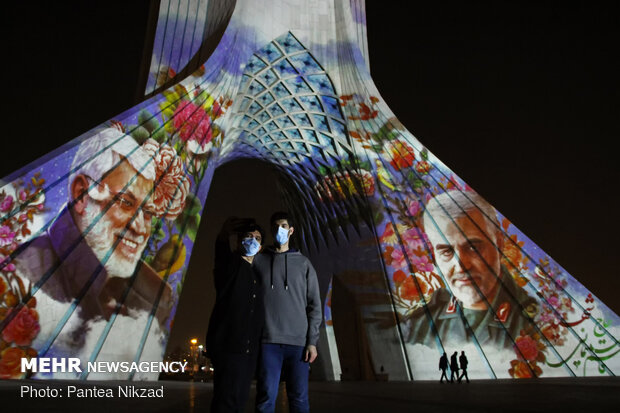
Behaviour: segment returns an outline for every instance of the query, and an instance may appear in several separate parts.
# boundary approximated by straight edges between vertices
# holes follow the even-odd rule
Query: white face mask
[[[260,249],[260,243],[255,239],[251,237],[243,239],[242,244],[244,251],[243,255],[246,256],[253,256],[257,254]]]
[[[284,228],[280,226],[276,235],[276,240],[279,245],[282,245],[286,243],[289,239],[289,230]]]

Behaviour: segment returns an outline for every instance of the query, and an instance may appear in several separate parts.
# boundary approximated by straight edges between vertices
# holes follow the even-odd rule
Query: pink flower
[[[155,187],[153,199],[154,210],[156,214],[170,220],[174,220],[180,215],[184,208],[187,195],[190,189],[190,182],[183,169],[183,163],[181,159],[173,148],[165,144],[160,149],[158,144],[154,139],[149,139],[141,146],[152,156],[157,153],[155,157],[156,175]]]
[[[435,269],[433,265],[429,260],[427,256],[420,256],[414,255],[410,258],[412,265],[416,267],[417,272],[431,272]]]
[[[17,269],[16,268],[15,264],[11,263],[10,263],[6,265],[2,270],[6,272],[13,272]]]
[[[0,246],[5,246],[11,244],[16,234],[13,232],[11,230],[8,226],[4,225],[4,226],[0,227]]]
[[[185,142],[191,139],[196,141],[203,145],[210,142],[212,138],[211,120],[208,114],[201,107],[196,105],[191,102],[184,101],[179,104],[174,114],[174,127],[178,130],[181,140]]]
[[[559,298],[555,295],[552,295],[547,298],[548,303],[553,307],[557,308],[560,307],[560,302]]]
[[[424,250],[429,245],[424,233],[414,227],[405,231],[402,235],[402,240],[407,246],[409,250],[416,250],[420,249]]]
[[[10,195],[6,197],[5,197],[3,201],[0,204],[0,212],[6,212],[11,210],[13,206],[14,200],[14,198]]]
[[[405,256],[403,253],[401,248],[396,248],[392,251],[391,255],[392,261],[392,266],[396,268],[404,268],[406,265]]]
[[[26,191],[22,189],[22,191],[21,189],[18,196],[20,200],[21,201],[23,202],[26,201],[27,195]]]
[[[421,208],[420,202],[414,201],[409,205],[408,211],[411,216],[414,217],[420,212]]]
[[[543,323],[548,323],[554,321],[554,318],[550,312],[546,312],[545,310],[540,316],[540,321]]]
[[[18,222],[21,223],[26,222],[28,220],[28,216],[25,214],[21,214],[18,218]]]

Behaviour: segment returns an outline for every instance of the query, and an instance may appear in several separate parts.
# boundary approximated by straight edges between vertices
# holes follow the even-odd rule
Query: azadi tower
[[[295,220],[303,252],[310,256],[318,272],[325,314],[319,346],[320,361],[313,367],[313,376],[325,380],[412,380],[437,379],[440,354],[466,351],[470,378],[544,378],[560,376],[612,376],[620,373],[620,319],[430,152],[395,117],[377,91],[369,75],[364,0],[160,0],[144,101],[3,179],[0,194],[0,378],[21,378],[20,359],[36,357],[79,357],[84,366],[90,361],[161,361],[183,287],[184,278],[215,169],[237,158],[256,158],[273,164],[282,178],[282,194]],[[143,372],[99,373],[85,370],[81,373],[36,373],[35,377],[87,379],[157,379]]]

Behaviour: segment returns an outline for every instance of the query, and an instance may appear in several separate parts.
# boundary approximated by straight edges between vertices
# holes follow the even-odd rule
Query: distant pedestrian
[[[446,374],[446,370],[448,367],[448,359],[446,353],[444,352],[439,361],[439,368],[442,372],[441,378],[440,379],[440,383],[443,383],[443,379],[445,378],[447,382],[449,381]]]
[[[457,357],[458,353],[456,350],[452,355],[450,361],[451,377],[450,382],[453,383],[456,376],[457,380],[458,378],[458,371],[459,369]]]
[[[460,383],[463,377],[464,375],[468,384],[470,382],[469,381],[467,373],[468,360],[463,350],[461,354],[459,357],[460,369],[463,371],[458,379],[459,384]]]

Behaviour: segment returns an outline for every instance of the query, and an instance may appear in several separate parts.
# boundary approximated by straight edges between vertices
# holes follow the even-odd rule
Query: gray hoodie
[[[259,254],[254,258],[254,266],[262,279],[264,290],[265,321],[262,342],[304,346],[309,344],[316,345],[319,335],[319,329],[322,319],[321,303],[317,275],[309,259],[297,251],[292,249],[284,253],[278,253],[269,248],[265,253]]]

